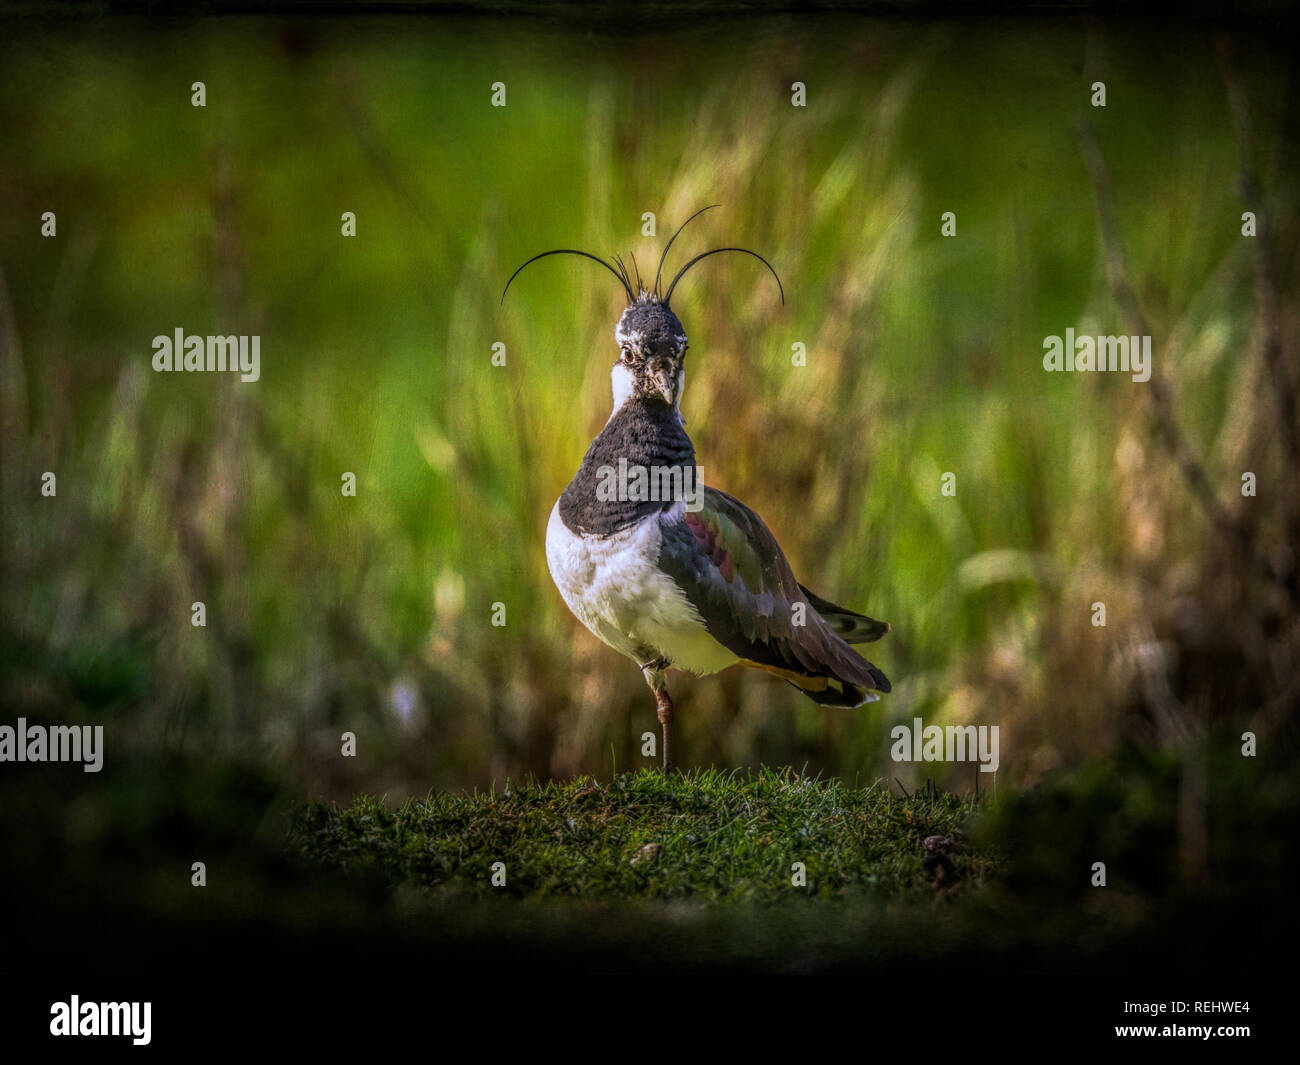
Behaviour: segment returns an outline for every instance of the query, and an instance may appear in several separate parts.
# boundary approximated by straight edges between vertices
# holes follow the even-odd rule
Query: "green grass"
[[[437,794],[394,807],[364,795],[345,808],[319,801],[306,807],[295,820],[293,834],[299,852],[312,866],[452,899],[499,894],[513,897],[775,902],[801,895],[825,899],[947,894],[979,887],[996,874],[997,861],[992,849],[970,847],[964,837],[980,802],[931,789],[916,795],[894,794],[883,782],[855,789],[840,782],[766,770],[754,775],[710,770],[670,776],[646,769],[603,784],[585,776],[566,782],[530,783],[485,793]],[[805,866],[806,886],[792,885],[794,862]],[[505,885],[492,885],[492,866],[505,863]]]

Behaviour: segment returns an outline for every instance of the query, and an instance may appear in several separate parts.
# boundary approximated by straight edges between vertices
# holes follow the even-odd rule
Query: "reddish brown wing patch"
[[[729,553],[719,541],[717,530],[697,514],[688,512],[684,517],[685,522],[703,552],[709,557],[724,579],[729,583],[733,580],[734,571]]]

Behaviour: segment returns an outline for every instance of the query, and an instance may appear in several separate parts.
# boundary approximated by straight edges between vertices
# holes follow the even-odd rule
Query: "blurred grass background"
[[[551,585],[542,550],[547,513],[607,415],[618,287],[594,264],[556,258],[530,268],[498,307],[503,282],[526,257],[556,246],[635,255],[645,274],[678,223],[714,201],[674,249],[674,262],[717,244],[743,244],[770,258],[786,283],[786,306],[752,260],[713,258],[684,280],[674,304],[692,338],[683,411],[708,482],[740,496],[766,518],[809,587],[894,625],[874,654],[896,691],[866,711],[830,714],[763,674],[676,681],[682,761],[696,765],[792,764],[866,780],[882,775],[969,787],[970,771],[891,764],[888,728],[912,721],[1001,725],[1002,780],[1025,784],[1134,742],[1156,746],[1211,726],[1295,740],[1297,480],[1274,395],[1295,378],[1295,86],[1281,52],[1255,31],[1235,45],[1269,231],[1265,242],[1241,237],[1242,158],[1214,39],[1204,31],[1066,21],[931,22],[769,19],[590,33],[551,23],[460,20],[29,23],[0,44],[0,296],[4,693],[12,715],[109,725],[109,753],[253,757],[313,795],[392,794],[636,767],[653,708],[637,670],[580,629]],[[1045,335],[1130,333],[1107,277],[1096,202],[1077,129],[1088,119],[1107,161],[1129,271],[1181,429],[1229,516],[1282,577],[1262,580],[1213,522],[1164,448],[1147,386],[1117,375],[1044,374]],[[261,381],[151,372],[152,337],[185,332],[261,335]],[[1268,256],[1281,302],[1260,299],[1259,256]],[[1281,338],[1280,377],[1263,356],[1269,336]],[[357,733],[358,758],[339,758],[341,732]],[[1108,107],[1088,106],[1092,81],[1106,81]],[[1241,471],[1258,474],[1259,496],[1240,497]],[[791,82],[807,83],[808,108],[790,107]],[[58,237],[40,237],[41,212],[57,212]],[[44,470],[58,473],[57,498],[39,495]],[[494,81],[507,83],[507,108],[488,106]],[[357,213],[357,237],[340,236],[341,212]],[[195,600],[207,603],[207,629],[189,625]],[[190,106],[193,81],[206,82],[207,108]],[[957,237],[940,236],[942,212],[956,212]],[[658,236],[639,235],[644,211],[657,213]],[[357,474],[357,498],[340,495],[343,471]],[[1108,627],[1091,626],[1093,602],[1107,603]],[[956,498],[939,494],[944,471],[957,474]],[[791,367],[793,343],[807,344],[807,367]],[[507,626],[490,625],[493,602],[507,604]]]

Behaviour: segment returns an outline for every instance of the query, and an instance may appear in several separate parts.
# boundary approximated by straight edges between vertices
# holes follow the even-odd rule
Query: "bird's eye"
[[[626,363],[631,363],[633,359],[633,354],[630,347],[625,346],[621,348],[620,354],[622,361]]]

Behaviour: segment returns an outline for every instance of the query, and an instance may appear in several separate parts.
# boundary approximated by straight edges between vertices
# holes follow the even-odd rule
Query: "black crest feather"
[[[667,256],[675,240],[691,222],[702,214],[721,205],[711,204],[694,213],[675,231],[663,249],[656,271],[652,293],[653,298],[667,308],[678,283],[693,266],[707,257],[724,252],[739,252],[756,258],[766,266],[777,282],[782,304],[784,304],[784,290],[780,278],[769,262],[756,252],[741,247],[727,247],[712,249],[694,257],[674,276],[665,294],[660,295],[660,284]],[[534,262],[552,255],[569,254],[584,257],[600,264],[617,278],[628,298],[629,306],[637,302],[638,293],[645,291],[634,253],[630,253],[632,265],[631,273],[620,256],[614,255],[612,263],[588,252],[575,249],[554,249],[534,256],[522,264],[507,281],[501,299],[502,304],[511,284],[523,269]]]
[[[606,261],[588,252],[572,249],[555,249],[532,257],[520,266],[511,276],[506,285],[501,298],[502,304],[512,282],[522,270],[532,263],[549,256],[561,254],[571,254],[581,256],[593,260],[607,269],[617,278],[627,294],[630,303],[636,299],[630,280],[620,261],[618,269]]]
[[[663,299],[665,305],[669,304],[674,290],[678,283],[689,269],[704,258],[724,252],[740,252],[751,256],[757,259],[767,267],[777,282],[780,293],[782,305],[784,302],[784,295],[783,286],[778,275],[770,263],[759,254],[748,249],[737,247],[724,247],[711,250],[698,255],[692,259],[680,270],[671,283]]]

